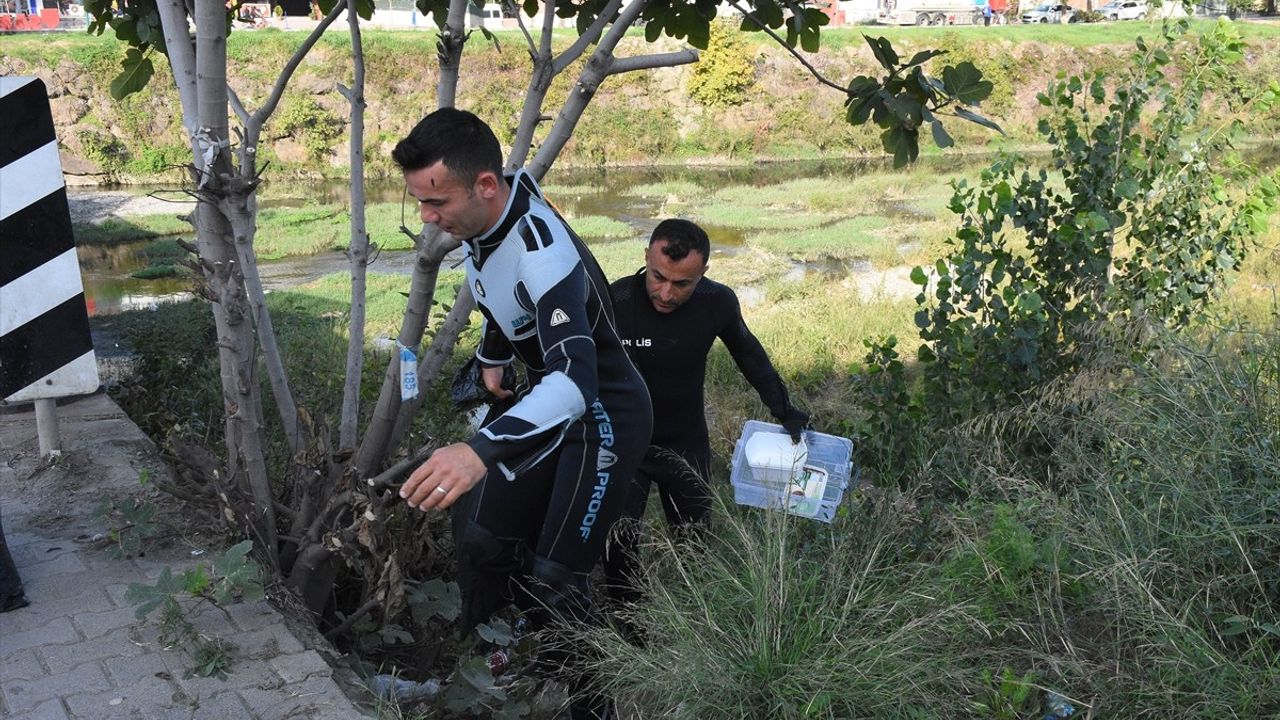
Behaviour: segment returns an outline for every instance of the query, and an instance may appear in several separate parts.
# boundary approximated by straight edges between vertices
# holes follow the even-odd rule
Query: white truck
[[[908,25],[966,25],[983,23],[982,4],[975,4],[974,0],[880,0],[877,21],[883,24]]]

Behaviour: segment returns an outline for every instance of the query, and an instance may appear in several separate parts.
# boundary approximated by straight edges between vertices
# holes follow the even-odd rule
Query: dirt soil
[[[186,195],[178,193],[142,195],[121,191],[111,191],[87,193],[79,193],[68,191],[68,201],[72,222],[99,224],[111,218],[160,214],[183,215],[192,211],[196,203]]]

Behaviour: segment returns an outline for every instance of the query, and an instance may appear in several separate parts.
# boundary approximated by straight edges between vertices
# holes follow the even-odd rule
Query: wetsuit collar
[[[532,198],[542,199],[542,191],[525,169],[521,168],[511,175],[503,176],[511,190],[506,205],[498,222],[486,232],[467,241],[477,267],[481,267],[485,261],[514,229],[516,222],[528,212]]]

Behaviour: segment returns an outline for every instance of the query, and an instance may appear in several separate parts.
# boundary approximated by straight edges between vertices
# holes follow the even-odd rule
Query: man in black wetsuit
[[[639,519],[644,511],[651,485],[657,485],[667,519],[678,532],[706,520],[711,506],[707,483],[710,470],[710,445],[704,410],[704,384],[707,356],[716,337],[722,340],[741,371],[773,415],[797,442],[810,418],[790,403],[786,388],[761,345],[743,322],[737,297],[730,288],[705,277],[711,245],[705,231],[690,221],[679,219],[662,220],[651,235],[643,270],[610,285],[619,333],[647,383],[653,403],[654,431],[650,446],[628,495],[625,517]],[[624,528],[610,548],[605,562],[611,591],[617,600],[634,600],[634,532]]]
[[[484,620],[514,599],[534,629],[555,622],[584,622],[589,612],[588,576],[602,554],[612,524],[621,516],[627,487],[648,445],[652,420],[649,396],[615,329],[606,279],[588,249],[543,198],[535,181],[522,170],[504,177],[499,143],[489,127],[469,112],[445,108],[428,115],[392,152],[425,223],[432,223],[466,244],[466,280],[485,319],[478,353],[486,386],[498,396],[511,394],[500,386],[503,368],[518,359],[527,370],[527,390],[467,441],[440,448],[406,480],[400,493],[409,505],[424,511],[460,502],[454,525],[465,630]],[[572,718],[607,718],[607,703],[587,696],[570,708]],[[572,651],[552,661],[573,663]]]

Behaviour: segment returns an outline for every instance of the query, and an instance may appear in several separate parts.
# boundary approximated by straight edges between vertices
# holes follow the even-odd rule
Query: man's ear
[[[492,199],[497,196],[500,185],[497,175],[491,171],[482,171],[476,176],[475,187],[477,192],[481,198],[488,199]]]

